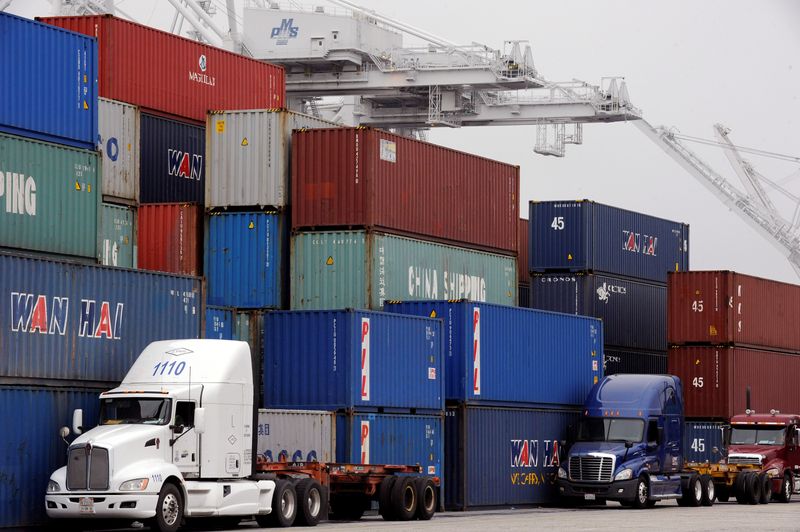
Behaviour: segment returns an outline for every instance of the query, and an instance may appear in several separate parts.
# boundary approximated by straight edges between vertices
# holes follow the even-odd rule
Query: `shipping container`
[[[520,218],[518,228],[517,264],[517,269],[520,283],[526,283],[530,281],[529,266],[529,221],[526,219]]]
[[[257,454],[270,462],[317,462],[330,463],[336,461],[336,442],[335,413],[328,411],[259,409],[257,429]]]
[[[174,203],[183,202],[203,205],[205,185],[205,148],[204,127],[145,114],[140,115],[140,178],[139,195],[141,203]]]
[[[233,340],[233,310],[220,307],[207,306],[205,313],[205,338],[212,339]]]
[[[207,281],[207,302],[212,305],[246,308],[285,308],[288,300],[288,231],[284,214],[264,212],[241,212],[237,213],[213,213],[207,216],[205,236],[205,270]]]
[[[529,256],[531,272],[545,272],[566,271],[570,272],[589,271],[605,273],[666,283],[667,272],[689,270],[689,229],[688,225],[585,200],[574,201],[564,201],[530,202],[530,241]]]
[[[138,267],[142,269],[194,276],[199,276],[202,271],[202,246],[203,216],[202,207],[191,204],[150,204],[140,206],[138,210]]]
[[[373,129],[359,128],[339,128],[293,132],[292,169],[292,228],[367,228],[516,255],[518,225],[519,167]]]
[[[98,132],[97,43],[95,39],[20,17],[0,12],[0,63],[2,70],[0,77],[0,130],[8,133],[91,150],[95,148]]]
[[[518,306],[524,308],[530,308],[530,298],[531,288],[529,283],[519,283],[518,288]]]
[[[153,341],[180,338],[198,338],[200,333],[201,284],[199,279],[49,260],[0,255],[0,323],[7,327],[0,337],[0,381],[21,382],[25,379],[73,381],[88,387],[93,380],[103,385],[120,381],[143,348]]]
[[[222,111],[208,115],[206,133],[207,170],[206,193],[206,207],[210,209],[245,207],[286,207],[289,201],[289,191],[292,129],[334,128],[334,123],[291,111],[266,109],[268,110]]]
[[[285,106],[285,87],[283,68],[146,26],[108,15],[91,16],[47,17],[38,20],[97,38],[99,54],[99,96],[133,104],[142,108],[205,123],[207,110],[230,109],[280,108]]]
[[[98,260],[101,265],[129,268],[136,268],[136,208],[127,206],[103,203],[101,207],[98,234]]]
[[[109,200],[135,204],[139,198],[139,157],[140,147],[139,124],[139,112],[137,107],[121,102],[99,98],[99,148],[102,155],[102,196]]]
[[[97,226],[100,201],[98,182],[98,156],[94,152],[0,134],[0,246],[96,259]]]
[[[492,404],[561,405],[582,405],[594,383],[603,377],[603,335],[601,323],[598,319],[465,301],[413,301],[409,302],[387,302],[386,311],[401,314],[433,317],[443,321],[445,340],[445,392],[447,401]]]
[[[291,309],[382,308],[385,299],[468,299],[515,306],[517,298],[517,278],[515,258],[511,257],[380,233],[360,231],[298,233],[292,237],[291,266]]]
[[[666,326],[667,291],[666,285],[609,275],[591,274],[560,273],[556,274],[536,274],[531,277],[530,308],[596,317],[603,321],[605,345],[625,348],[666,352],[667,347]]]
[[[280,311],[264,314],[264,405],[269,408],[293,408],[326,410],[379,408],[443,410],[442,322],[438,320],[370,311],[343,310],[339,311]]]
[[[490,506],[507,506],[555,504],[559,501],[555,480],[558,468],[566,458],[566,443],[569,425],[576,426],[580,416],[578,410],[543,410],[516,408],[478,407],[463,405],[448,407],[445,420],[445,505],[447,510],[464,510]]]
[[[0,435],[0,528],[20,529],[48,523],[45,509],[44,496],[51,473],[66,464],[67,445],[58,435],[59,428],[63,426],[72,427],[72,411],[79,408],[83,410],[84,427],[94,427],[97,421],[99,408],[98,396],[102,389],[74,389],[12,386],[1,386],[0,391],[0,417],[3,421],[3,429]]]
[[[694,271],[670,275],[668,283],[668,338],[671,345],[700,344],[752,346],[770,349],[800,352],[800,329],[797,325],[800,320],[800,286],[726,271]]]
[[[684,427],[684,461],[704,463],[718,463],[727,453],[723,436],[723,432],[728,425],[727,422],[696,420],[686,420]]]
[[[774,409],[788,414],[800,412],[800,397],[797,392],[797,378],[800,373],[800,355],[795,355],[747,348],[731,347],[702,346],[698,347],[678,347],[670,349],[668,356],[668,372],[679,377],[683,382],[686,418],[693,418],[727,420],[734,415],[744,414],[747,407],[746,398],[747,387],[751,389],[751,408],[756,412],[764,413]]]
[[[606,346],[604,349],[604,375],[623,374],[640,374],[663,375],[668,373],[668,361],[666,352],[657,352],[626,350]]]

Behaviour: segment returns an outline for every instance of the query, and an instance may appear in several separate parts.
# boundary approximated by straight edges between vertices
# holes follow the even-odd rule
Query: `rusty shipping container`
[[[697,271],[691,272],[671,273],[668,277],[668,342],[673,345],[697,344],[752,346],[770,349],[800,352],[800,286],[726,271]]]
[[[517,269],[520,283],[530,283],[531,279],[529,271],[529,223],[527,219],[520,218],[518,226],[517,266]]]
[[[202,268],[202,231],[203,217],[201,207],[189,204],[152,204],[139,206],[138,219],[137,265],[141,269],[196,276],[200,275]]]
[[[37,19],[43,22],[98,38],[99,55],[99,96],[134,104],[144,109],[204,123],[208,110],[229,109],[279,108],[284,106],[285,88],[283,68],[109,15],[95,16],[49,17]]]
[[[512,255],[516,253],[519,218],[519,167],[373,129],[355,128],[294,131],[292,143],[292,228],[370,228]]]
[[[737,347],[709,346],[683,346],[670,349],[668,356],[668,372],[682,379],[685,402],[685,414],[687,418],[716,419],[726,420],[735,415],[744,413],[746,408],[746,392],[748,386],[751,390],[751,409],[763,413],[775,409],[785,413],[800,413],[800,397],[797,392],[797,383],[800,372],[800,355]]]

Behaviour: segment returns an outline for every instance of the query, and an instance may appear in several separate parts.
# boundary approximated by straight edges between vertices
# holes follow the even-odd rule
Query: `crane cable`
[[[742,152],[760,156],[770,158],[800,163],[800,157],[753,148],[745,147],[733,144],[733,147]],[[729,147],[725,144],[720,142],[673,132],[673,137],[685,140],[718,147],[727,148]]]

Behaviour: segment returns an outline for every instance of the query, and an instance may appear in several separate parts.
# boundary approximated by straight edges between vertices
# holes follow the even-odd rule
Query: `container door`
[[[194,428],[194,412],[196,404],[192,401],[178,401],[176,407],[173,425],[173,462],[184,475],[189,474],[195,474],[199,473],[199,461],[198,438]]]

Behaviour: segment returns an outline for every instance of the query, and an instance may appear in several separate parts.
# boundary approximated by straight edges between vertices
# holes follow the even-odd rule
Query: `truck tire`
[[[356,521],[360,520],[368,507],[370,501],[365,496],[358,494],[338,494],[330,497],[331,514],[329,519],[340,521]]]
[[[729,501],[730,495],[730,489],[725,485],[716,486],[716,498],[718,502],[722,502],[724,503]]]
[[[702,487],[702,500],[701,502],[703,506],[713,506],[715,498],[716,493],[715,486],[713,480],[710,475],[704,474],[700,476]]]
[[[404,476],[397,479],[392,487],[391,498],[392,512],[395,519],[401,521],[408,521],[414,518],[417,511],[418,500],[415,488],[415,477]]]
[[[297,515],[295,524],[299,526],[316,526],[320,521],[327,510],[327,492],[316,480],[309,478],[302,478],[295,485],[298,503]]]
[[[791,501],[793,482],[792,478],[791,473],[787,472],[784,476],[782,482],[781,488],[779,492],[774,495],[778,502],[787,503]]]
[[[643,475],[639,477],[636,486],[636,491],[632,503],[632,507],[636,509],[643,509],[647,507],[649,495],[649,484],[646,476]]]
[[[764,472],[758,475],[758,480],[761,485],[761,492],[759,500],[759,504],[768,504],[772,496],[772,484],[771,479],[767,473]]]
[[[681,482],[681,499],[678,500],[683,502],[680,506],[691,507],[697,507],[702,504],[703,492],[703,486],[700,476],[695,473],[691,475],[686,483]]]
[[[736,499],[738,504],[747,504],[747,478],[749,474],[748,472],[740,472],[736,477],[733,485],[734,489],[734,495]]]
[[[382,516],[384,520],[390,521],[395,519],[391,502],[392,489],[396,480],[400,478],[393,475],[391,475],[384,478],[381,482],[379,488],[379,514]]]
[[[762,486],[759,478],[758,474],[754,473],[748,473],[746,482],[747,490],[747,503],[753,505],[758,504],[761,497]]]
[[[271,513],[263,516],[257,516],[256,520],[260,527],[287,527],[292,526],[297,515],[297,494],[293,485],[290,481],[283,479],[277,479],[276,484],[275,491],[273,495],[272,508]]]
[[[158,497],[156,507],[156,515],[152,521],[152,527],[162,532],[176,532],[180,526],[183,518],[184,509],[183,502],[183,498],[179,489],[175,484],[168,482],[163,485]]]
[[[420,477],[415,479],[414,484],[417,497],[417,505],[416,518],[420,520],[430,520],[435,513],[438,503],[438,498],[435,486],[431,478],[427,477]]]

